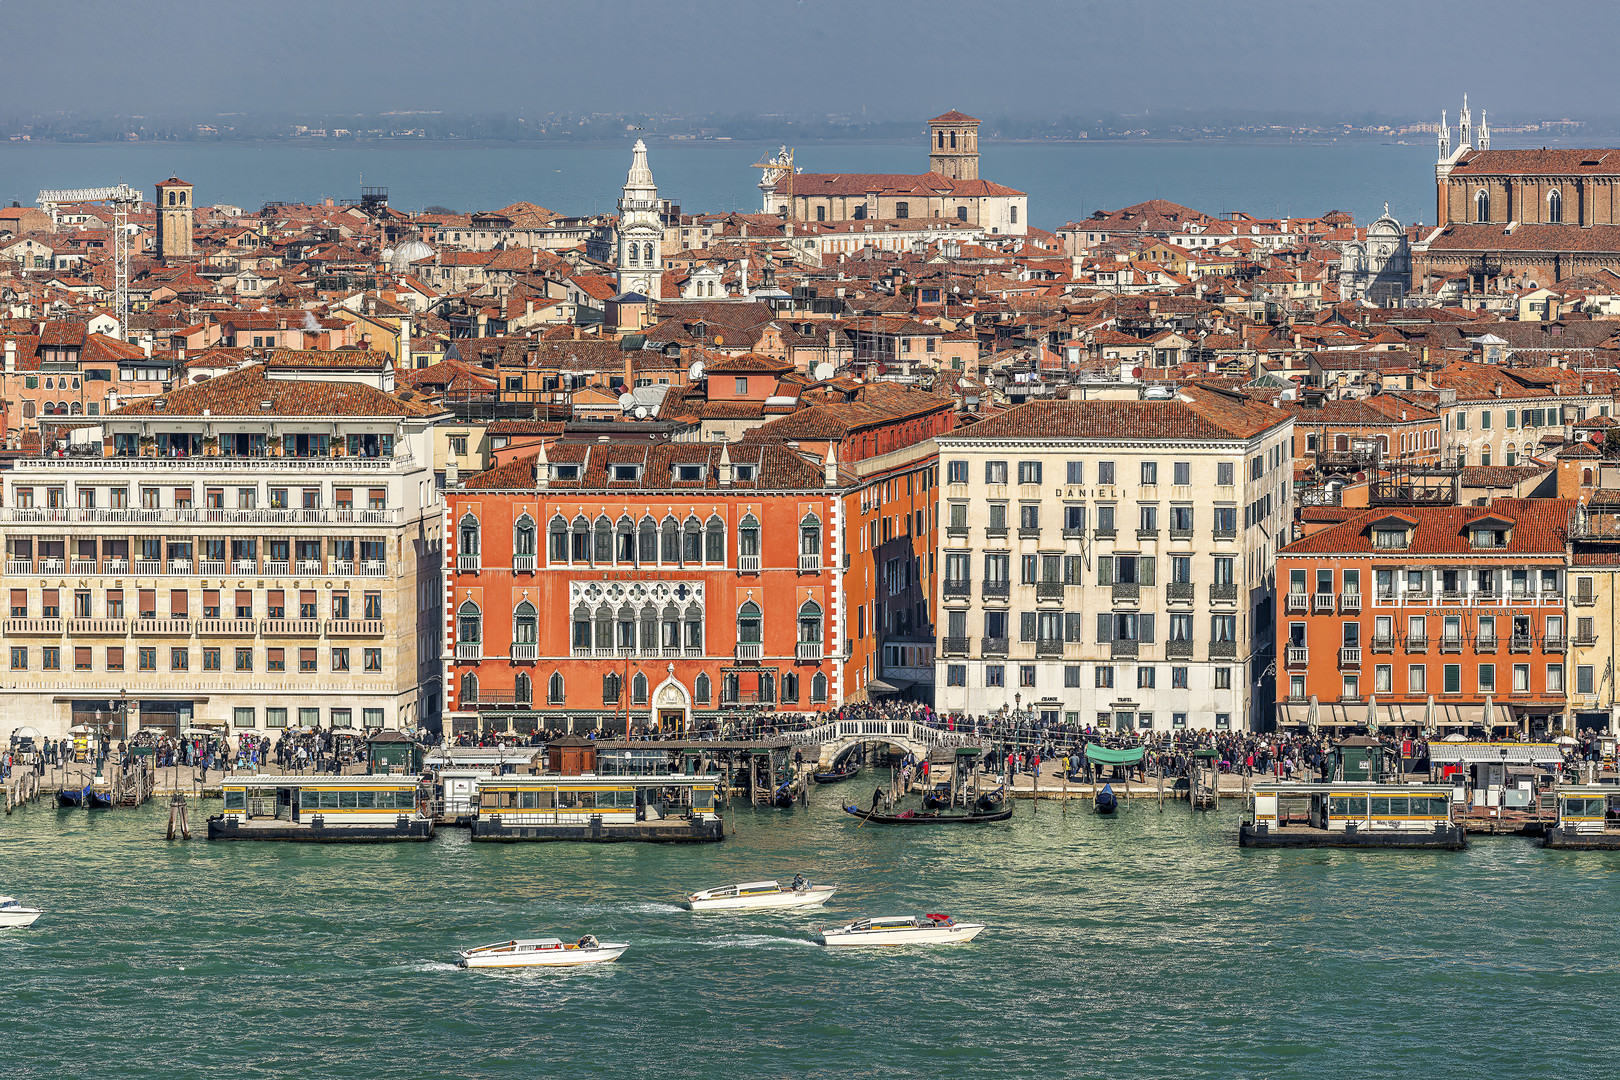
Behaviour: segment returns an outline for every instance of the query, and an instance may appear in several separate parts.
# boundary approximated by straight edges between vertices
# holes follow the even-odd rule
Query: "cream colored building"
[[[123,407],[48,456],[20,459],[7,477],[0,520],[5,549],[6,655],[0,687],[0,734],[28,725],[54,738],[76,723],[104,726],[116,739],[143,726],[173,731],[202,723],[277,735],[288,726],[436,728],[440,709],[442,499],[434,482],[432,429],[441,409],[362,381],[296,379],[255,366]]]
[[[935,699],[939,711],[980,715],[1022,709],[1031,719],[1149,730],[1248,728],[1270,713],[1273,674],[1269,669],[1275,549],[1286,540],[1292,517],[1292,415],[1204,389],[1189,389],[1172,398],[1035,402],[939,438],[942,477]]]

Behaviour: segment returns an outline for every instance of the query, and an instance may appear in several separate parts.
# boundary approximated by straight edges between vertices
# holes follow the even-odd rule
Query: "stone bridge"
[[[920,758],[933,749],[986,745],[983,740],[968,734],[935,729],[915,722],[874,719],[857,719],[828,722],[793,734],[789,738],[795,746],[806,747],[820,746],[819,767],[826,768],[847,748],[861,743],[878,742],[890,744]]]

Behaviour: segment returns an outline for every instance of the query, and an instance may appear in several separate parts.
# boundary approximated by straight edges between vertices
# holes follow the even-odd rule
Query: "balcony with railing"
[[[1165,651],[1167,659],[1192,659],[1194,652],[1194,644],[1191,640],[1183,639],[1173,639],[1165,642]]]
[[[513,559],[513,572],[534,572],[537,567],[537,556],[532,554],[514,554]]]
[[[262,630],[263,636],[284,637],[297,637],[314,638],[319,636],[321,622],[316,619],[268,619],[263,622]]]
[[[258,625],[256,620],[249,618],[215,618],[196,620],[196,631],[199,636],[229,636],[233,637],[246,636],[256,636]]]
[[[59,574],[64,573],[66,569],[65,560],[57,558],[46,558],[38,561],[38,571],[42,574]]]
[[[801,553],[798,558],[798,569],[800,573],[817,572],[821,569],[821,557],[819,553]]]
[[[982,637],[981,642],[981,653],[985,656],[1007,657],[1009,650],[1009,639],[1004,637]]]
[[[1140,585],[1136,582],[1116,582],[1111,586],[1111,597],[1114,602],[1129,601],[1138,601],[1140,594]]]
[[[1439,640],[1439,652],[1444,653],[1461,653],[1463,648],[1463,640],[1460,635],[1442,634]]]
[[[1374,634],[1370,640],[1370,647],[1372,652],[1386,653],[1393,652],[1394,646],[1394,639],[1392,635],[1382,635]]]
[[[456,661],[478,661],[483,658],[482,642],[457,642],[456,647]]]
[[[1534,640],[1532,636],[1527,634],[1515,634],[1510,637],[1509,644],[1509,651],[1515,653],[1531,653]]]
[[[294,565],[294,572],[300,575],[307,575],[312,574],[317,575],[322,573],[322,562],[318,559],[312,560],[295,560]]]
[[[515,661],[534,661],[538,659],[538,643],[513,643],[511,647],[510,660]]]
[[[93,559],[81,559],[75,558],[69,560],[69,572],[77,575],[92,574],[97,573],[97,562]]]
[[[339,509],[271,508],[237,509],[180,507],[70,508],[0,507],[0,524],[159,525],[327,525],[331,524],[390,525],[403,523],[403,509]]]
[[[476,553],[468,554],[457,554],[457,572],[479,572],[481,561],[480,555]]]
[[[378,637],[384,635],[384,623],[382,619],[334,619],[326,621],[326,634],[332,637]]]
[[[1166,594],[1168,602],[1181,603],[1192,603],[1195,599],[1195,585],[1190,582],[1171,582],[1166,587]]]
[[[761,556],[757,554],[743,554],[738,556],[738,566],[739,572],[750,573],[757,573],[762,569]]]
[[[8,575],[31,575],[33,571],[33,561],[29,559],[7,559],[5,563],[5,570]]]
[[[943,654],[947,656],[964,656],[969,655],[971,639],[966,637],[947,636],[941,639],[941,649]]]
[[[1407,634],[1404,639],[1405,650],[1410,653],[1427,651],[1429,640],[1425,634]]]
[[[1584,590],[1578,589],[1572,598],[1572,602],[1577,606],[1591,606],[1595,605],[1596,601],[1595,593],[1589,590]]]
[[[945,531],[947,538],[964,539],[970,535],[970,531],[969,527],[962,525],[946,525]]]
[[[1335,598],[1333,593],[1318,592],[1312,595],[1312,612],[1316,614],[1330,614],[1334,612]]]
[[[9,618],[4,621],[4,633],[9,636],[61,636],[64,621],[59,618],[43,618],[25,617],[23,618]]]
[[[1305,614],[1309,612],[1310,594],[1291,592],[1285,595],[1285,610],[1287,614]]]
[[[991,581],[986,580],[981,583],[981,594],[984,599],[991,599],[1006,600],[1010,594],[1010,582],[1006,580]]]
[[[137,636],[190,636],[192,632],[192,620],[185,618],[160,619],[156,618],[138,618],[131,624],[131,633]]]
[[[1474,642],[1476,654],[1493,654],[1498,651],[1499,641],[1494,635],[1477,635]]]
[[[1115,639],[1110,642],[1110,658],[1136,658],[1139,654],[1139,642],[1135,640],[1127,640]]]
[[[1305,646],[1290,645],[1286,648],[1285,659],[1286,666],[1290,668],[1308,666],[1309,660],[1309,649]]]
[[[74,618],[67,621],[67,631],[70,636],[103,636],[124,637],[128,631],[128,620],[121,618]]]
[[[1211,603],[1235,603],[1238,598],[1238,586],[1234,583],[1217,583],[1209,585],[1209,598]]]
[[[952,579],[948,578],[943,581],[942,589],[944,598],[949,599],[968,599],[971,595],[971,582],[965,579]]]
[[[1235,641],[1214,641],[1209,644],[1209,654],[1211,659],[1235,659],[1237,655],[1237,646]]]
[[[1595,631],[1589,630],[1577,630],[1573,638],[1573,643],[1578,646],[1584,647],[1588,647],[1596,644],[1596,636]]]
[[[1566,649],[1566,640],[1562,635],[1548,634],[1544,636],[1543,645],[1543,651],[1550,653],[1563,653]]]
[[[1049,582],[1043,581],[1036,584],[1036,595],[1038,601],[1056,601],[1061,602],[1064,598],[1065,586],[1060,582]]]
[[[740,661],[760,661],[763,656],[763,647],[761,642],[738,642],[735,648],[735,658]]]
[[[1361,613],[1362,607],[1362,598],[1360,592],[1346,592],[1339,595],[1339,610],[1341,614],[1352,615]]]
[[[1169,530],[1169,535],[1172,540],[1189,540],[1193,538],[1195,531],[1191,528],[1180,528],[1172,525]]]
[[[1136,536],[1138,540],[1156,540],[1159,535],[1159,529],[1156,527],[1147,527],[1136,529]]]
[[[1040,527],[1021,526],[1018,530],[1019,539],[1039,539],[1041,534]]]
[[[803,662],[814,662],[820,660],[823,655],[823,644],[818,641],[801,641],[796,644],[796,660]]]

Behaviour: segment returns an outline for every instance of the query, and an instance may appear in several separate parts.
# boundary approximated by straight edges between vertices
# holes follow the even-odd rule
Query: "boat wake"
[[[389,970],[409,972],[422,972],[426,973],[441,972],[453,972],[461,970],[456,964],[444,962],[424,960],[420,961],[391,965]]]
[[[803,938],[768,935],[739,935],[702,943],[709,947],[718,949],[743,947],[748,948],[774,947],[787,948],[802,946],[816,947],[816,942]]]

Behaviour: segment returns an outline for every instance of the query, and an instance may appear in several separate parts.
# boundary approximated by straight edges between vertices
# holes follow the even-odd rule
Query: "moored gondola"
[[[881,814],[864,810],[852,805],[845,805],[844,812],[875,824],[923,825],[985,824],[1009,820],[1013,812],[1011,807],[987,813],[948,813],[924,811],[905,811],[895,814]]]
[[[86,805],[92,809],[104,809],[113,808],[116,804],[112,792],[108,790],[102,790],[91,787],[85,789],[85,794]]]
[[[58,790],[56,797],[58,807],[81,807],[86,805],[92,788],[91,783],[87,782],[78,788],[63,787]]]
[[[1115,813],[1118,808],[1118,799],[1110,784],[1104,784],[1103,788],[1094,797],[1094,808],[1097,813],[1106,815]]]
[[[854,778],[860,771],[860,764],[856,762],[843,767],[822,772],[816,772],[812,774],[812,778],[816,784],[829,784],[841,782]]]
[[[777,787],[771,799],[771,803],[774,807],[784,809],[790,808],[794,805],[795,797],[792,781],[787,781]]]

